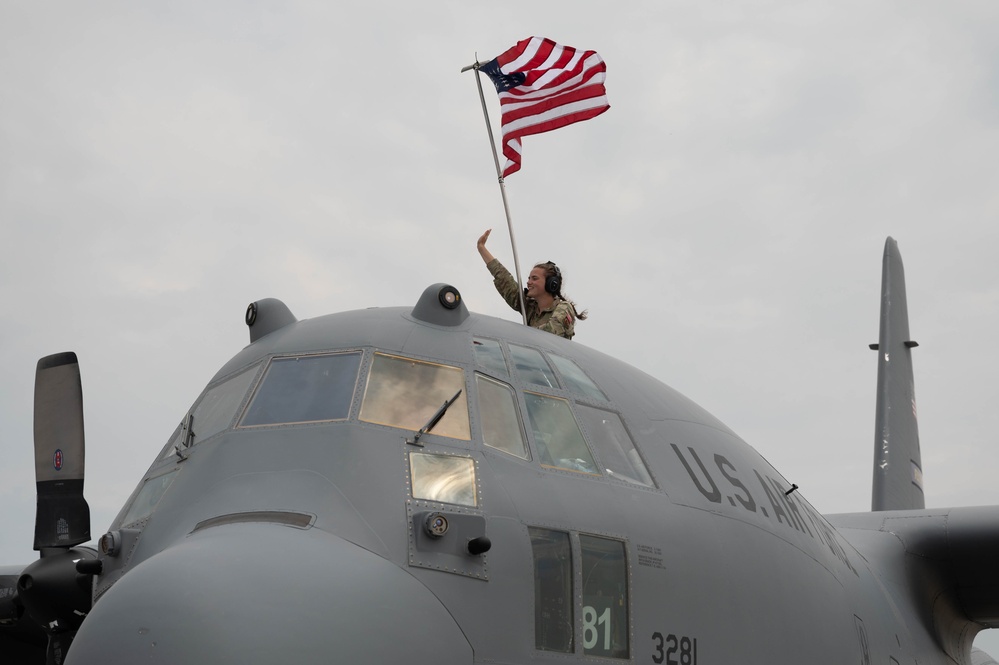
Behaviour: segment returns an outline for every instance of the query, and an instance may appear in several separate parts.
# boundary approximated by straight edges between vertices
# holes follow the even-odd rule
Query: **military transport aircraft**
[[[435,283],[411,307],[365,309],[298,321],[281,301],[265,298],[246,309],[250,343],[219,371],[182,419],[121,511],[93,549],[83,486],[83,424],[79,364],[72,352],[39,360],[35,396],[37,508],[34,564],[0,569],[0,657],[3,663],[136,664],[251,663],[567,663],[893,665],[996,662],[971,647],[976,633],[999,622],[999,507],[924,509],[902,265],[893,239],[885,247],[872,513],[823,516],[757,452],[702,408],[646,374],[585,346],[518,324],[469,312],[455,287]]]

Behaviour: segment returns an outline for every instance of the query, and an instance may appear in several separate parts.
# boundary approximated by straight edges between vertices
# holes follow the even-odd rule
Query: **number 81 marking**
[[[599,626],[603,625],[603,650],[608,651],[611,647],[611,610],[609,606],[598,616],[595,608],[590,606],[583,606],[584,648],[588,650],[593,648],[597,643],[600,637]]]
[[[692,639],[686,636],[668,635],[664,638],[661,633],[655,632],[652,636],[654,644],[653,661],[657,665],[697,665],[697,638]]]

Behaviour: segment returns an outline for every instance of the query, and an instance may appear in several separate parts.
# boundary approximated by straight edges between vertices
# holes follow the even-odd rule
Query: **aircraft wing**
[[[881,575],[882,583],[900,601],[899,605],[915,607],[920,619],[930,628],[946,651],[953,655],[961,652],[960,644],[984,628],[999,628],[999,521],[999,506],[925,510],[889,511],[826,516],[829,520]],[[970,620],[971,628],[955,633],[954,628]]]

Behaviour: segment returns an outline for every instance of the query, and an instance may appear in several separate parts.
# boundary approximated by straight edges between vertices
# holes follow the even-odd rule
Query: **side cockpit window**
[[[204,441],[229,427],[245,397],[256,374],[258,366],[254,366],[210,388],[194,405],[161,453],[159,459],[166,459],[173,456],[179,450]]]
[[[568,400],[525,391],[524,397],[540,460],[542,464],[561,469],[593,474],[599,473],[570,407]]]
[[[203,441],[211,436],[228,428],[245,396],[256,374],[256,366],[239,374],[208,390],[202,399],[193,410],[193,429],[197,442]]]
[[[166,473],[145,480],[131,502],[118,524],[123,527],[147,519],[153,513],[158,503],[172,483],[180,469],[174,469]]]
[[[484,443],[488,446],[523,459],[530,459],[526,440],[524,435],[514,390],[508,385],[480,374],[476,374],[480,416]]]
[[[650,474],[620,418],[616,413],[584,405],[577,404],[576,408],[579,415],[605,471],[610,477],[653,488],[654,483]]]
[[[361,360],[361,352],[355,352],[292,357],[277,357],[272,360],[262,381],[240,423],[240,427],[342,420],[348,418]]]
[[[463,372],[460,368],[375,352],[359,416],[362,421],[415,431],[424,427],[445,402],[462,392],[432,429],[432,434],[470,441],[470,430]]]
[[[214,387],[209,390],[194,409],[194,431],[198,441],[203,441],[209,437],[220,432],[228,427],[242,402],[257,372],[257,368],[253,367]]]
[[[533,441],[537,461],[549,468],[603,476],[642,487],[655,488],[656,484],[621,417],[605,393],[577,362],[564,356],[521,345],[474,337],[473,344],[476,365],[481,369],[476,374],[476,388],[483,441],[485,445],[524,459],[532,459],[528,441]],[[527,425],[527,441],[523,434],[523,425]]]

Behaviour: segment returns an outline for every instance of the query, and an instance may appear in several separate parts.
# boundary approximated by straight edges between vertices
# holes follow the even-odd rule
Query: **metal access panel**
[[[482,515],[453,506],[415,500],[407,503],[407,510],[409,530],[409,565],[441,571],[488,581],[488,557],[487,553],[473,554],[469,552],[469,542],[486,536],[485,519]]]

